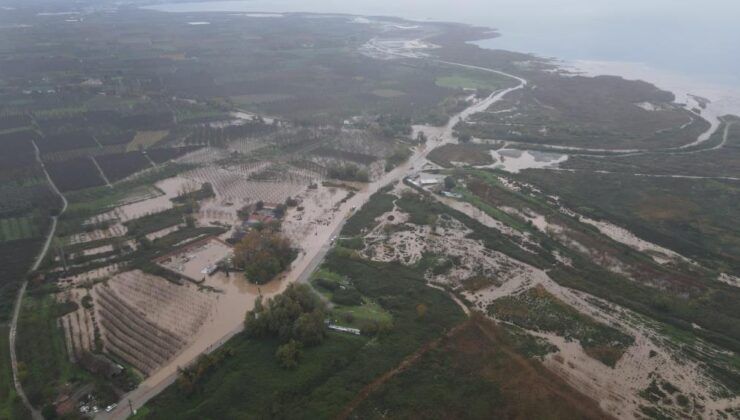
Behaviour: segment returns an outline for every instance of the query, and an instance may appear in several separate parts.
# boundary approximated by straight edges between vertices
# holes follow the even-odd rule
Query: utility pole
[[[138,414],[135,412],[137,411],[133,409],[131,400],[129,398],[128,400],[130,411],[132,416]]]

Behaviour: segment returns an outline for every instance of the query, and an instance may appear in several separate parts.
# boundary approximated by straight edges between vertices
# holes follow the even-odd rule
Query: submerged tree
[[[244,270],[249,280],[257,284],[265,284],[289,266],[295,255],[289,240],[279,233],[271,230],[253,230],[244,237],[241,242],[236,245],[234,252],[234,265]]]

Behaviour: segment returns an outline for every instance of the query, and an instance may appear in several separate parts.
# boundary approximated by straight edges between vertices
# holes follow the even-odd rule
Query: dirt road
[[[9,341],[12,371],[15,389],[26,407],[30,411],[33,418],[39,420],[43,418],[40,412],[31,405],[23,389],[19,379],[17,362],[16,347],[17,324],[22,303],[25,293],[28,281],[24,280],[16,299],[9,334]],[[55,194],[59,196],[63,205],[61,210],[57,216],[52,216],[52,223],[46,238],[44,246],[38,255],[30,271],[37,270],[47,254],[56,231],[58,219],[66,210],[68,205],[66,198],[57,187],[51,178],[41,158],[39,149],[34,141],[32,141],[35,152],[36,159],[43,171],[46,177],[48,182]]]

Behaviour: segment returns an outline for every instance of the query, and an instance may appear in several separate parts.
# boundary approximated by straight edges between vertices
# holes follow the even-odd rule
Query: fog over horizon
[[[485,42],[484,47],[502,48],[569,60],[596,60],[644,63],[656,68],[707,82],[740,87],[740,49],[735,43],[740,37],[740,28],[733,24],[735,17],[740,16],[740,3],[732,0],[715,0],[699,3],[688,0],[629,0],[618,2],[602,0],[567,0],[555,2],[544,0],[465,0],[453,2],[446,0],[410,1],[372,0],[346,1],[328,0],[244,0],[201,3],[182,3],[153,8],[171,11],[195,11],[199,10],[336,13],[395,16],[417,20],[432,20],[451,21],[491,27],[500,31],[501,38]]]

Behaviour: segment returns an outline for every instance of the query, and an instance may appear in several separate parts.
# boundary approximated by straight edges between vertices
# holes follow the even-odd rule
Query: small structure
[[[209,276],[216,272],[218,269],[218,265],[216,264],[212,264],[207,266],[201,270],[201,274],[205,274]]]
[[[361,333],[360,329],[348,327],[345,327],[333,324],[329,324],[328,327],[331,330],[341,332],[348,333],[356,335],[360,335]]]

